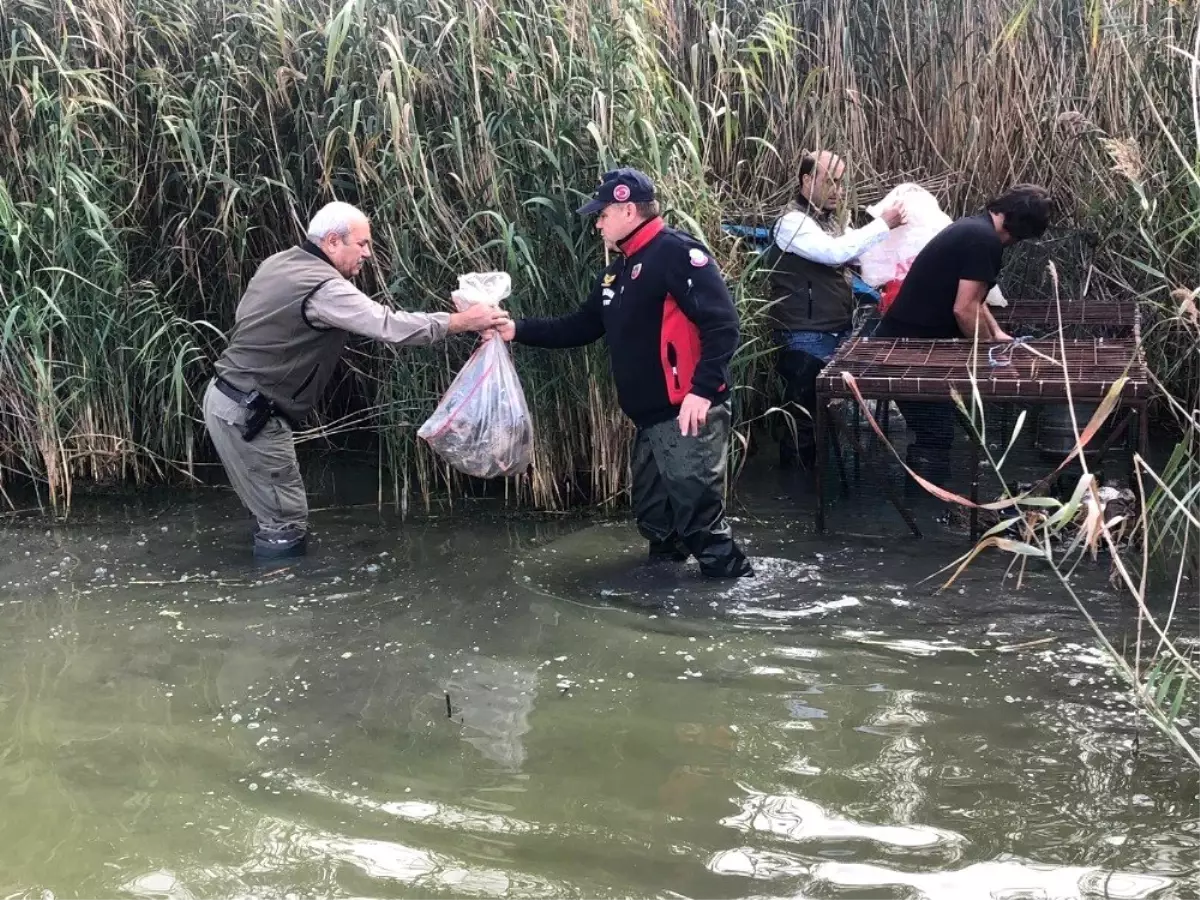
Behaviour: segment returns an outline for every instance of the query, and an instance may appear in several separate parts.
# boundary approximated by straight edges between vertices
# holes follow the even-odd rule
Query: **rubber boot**
[[[690,558],[690,554],[678,540],[674,538],[666,541],[653,541],[649,542],[648,563],[664,563],[668,562],[677,563],[685,562]]]
[[[754,577],[753,567],[740,548],[731,538],[721,536],[708,542],[706,547],[697,555],[701,572],[705,577],[726,579],[731,578]]]
[[[258,560],[267,561],[297,558],[305,556],[307,551],[307,532],[299,529],[287,529],[280,532],[275,533],[270,537],[265,536],[261,531],[256,531],[254,539],[254,557]]]

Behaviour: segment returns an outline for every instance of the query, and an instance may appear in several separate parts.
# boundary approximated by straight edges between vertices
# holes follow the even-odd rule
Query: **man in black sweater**
[[[895,299],[874,334],[878,338],[919,338],[1011,341],[1011,337],[998,326],[985,301],[989,291],[996,283],[1001,269],[1003,248],[1019,241],[1040,236],[1048,226],[1051,197],[1043,187],[1020,183],[989,203],[983,213],[959,219],[937,234],[917,255]],[[945,485],[950,474],[950,453],[954,431],[954,406],[947,402],[903,401],[897,403],[914,437],[907,453],[909,468],[933,482]]]
[[[734,540],[725,514],[723,492],[731,425],[729,364],[740,335],[733,299],[707,249],[690,235],[667,227],[660,217],[653,184],[643,172],[627,168],[606,172],[593,199],[578,211],[583,215],[597,215],[596,228],[616,258],[599,275],[587,300],[576,312],[561,317],[518,320],[499,329],[503,339],[546,348],[578,347],[605,338],[620,407],[637,427],[633,456],[633,503],[639,532],[650,542],[650,559],[682,561],[695,555],[704,575],[727,578],[753,575],[752,567]]]

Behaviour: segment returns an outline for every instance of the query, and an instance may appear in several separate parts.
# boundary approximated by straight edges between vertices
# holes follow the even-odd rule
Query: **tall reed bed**
[[[305,0],[9,0],[0,6],[0,431],[0,487],[33,478],[48,505],[64,509],[80,482],[193,476],[211,456],[197,418],[197,398],[243,286],[261,258],[297,240],[310,213],[330,198],[359,203],[373,218],[378,250],[365,289],[407,309],[444,309],[458,273],[491,267],[512,272],[517,315],[557,314],[577,304],[601,256],[597,241],[571,212],[602,171],[620,162],[655,174],[675,222],[706,237],[727,271],[743,314],[746,340],[736,362],[742,421],[767,408],[771,384],[760,323],[764,302],[752,251],[721,234],[720,221],[770,218],[787,199],[800,153],[818,145],[837,148],[851,161],[860,203],[901,179],[921,180],[959,213],[1015,180],[1037,180],[1054,189],[1063,218],[1103,234],[1096,289],[1131,291],[1162,308],[1151,354],[1186,412],[1200,377],[1193,334],[1177,323],[1180,294],[1200,285],[1200,178],[1197,174],[1196,4],[1111,0],[984,0],[968,4],[913,0],[696,3],[682,0],[351,0],[336,4]],[[510,485],[512,495],[541,506],[562,507],[585,495],[601,503],[619,500],[627,481],[626,426],[615,409],[603,351],[553,354],[520,349],[518,362],[538,423],[537,465],[531,479]],[[388,500],[417,504],[463,486],[415,438],[415,430],[469,349],[463,339],[430,351],[358,346],[309,440],[335,443],[347,429],[377,429]]]

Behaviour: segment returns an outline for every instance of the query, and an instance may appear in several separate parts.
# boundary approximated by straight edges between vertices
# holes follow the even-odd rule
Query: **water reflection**
[[[932,769],[928,744],[918,729],[929,723],[931,716],[920,707],[918,694],[914,691],[901,689],[889,693],[887,701],[877,714],[869,718],[866,726],[876,735],[896,735],[882,747],[873,774],[877,784],[882,788],[883,798],[893,818],[899,822],[910,822],[915,820],[927,800],[926,785]]]
[[[770,794],[748,790],[741,802],[741,814],[722,819],[721,824],[743,832],[765,832],[794,842],[852,840],[867,841],[902,848],[923,849],[960,843],[963,839],[961,835],[941,829],[918,825],[872,825],[828,812],[817,803],[795,796]]]
[[[955,871],[911,872],[874,865],[832,862],[807,863],[792,855],[746,847],[719,853],[710,860],[710,868],[724,875],[763,880],[786,880],[804,892],[791,897],[825,897],[831,889],[840,897],[904,897],[908,900],[1154,900],[1168,896],[1173,880],[1163,877],[1095,868],[1043,866],[1014,860],[974,864]],[[1170,894],[1181,899],[1195,896],[1195,892]]]
[[[447,892],[454,896],[527,897],[561,896],[568,892],[565,886],[537,876],[520,875],[494,868],[467,864],[451,855],[410,846],[397,841],[359,838],[313,830],[283,820],[263,819],[254,832],[261,865],[286,870],[298,865],[317,864],[331,882],[351,881],[344,870],[348,867],[371,879],[403,883],[425,891]]]
[[[1146,875],[1106,871],[1097,868],[1041,866],[1014,860],[975,864],[956,871],[925,873],[905,872],[874,865],[830,863],[820,863],[811,870],[812,882],[840,887],[909,887],[920,900],[1103,900],[1150,900],[1163,894],[1172,884],[1169,879]]]
[[[496,834],[521,834],[536,831],[535,825],[501,815],[471,810],[443,803],[417,799],[398,801],[382,801],[329,787],[316,778],[299,776],[286,772],[266,772],[263,777],[280,783],[290,789],[323,798],[355,808],[380,813],[412,822],[445,829]]]
[[[121,891],[144,900],[194,900],[195,895],[183,885],[177,876],[166,870],[159,870],[138,876],[120,886]]]
[[[536,671],[520,668],[513,662],[472,655],[467,667],[449,679],[446,684],[450,704],[449,717],[457,717],[464,728],[464,740],[475,747],[485,757],[508,769],[519,771],[527,754],[521,737],[530,731],[529,717],[534,707],[538,680]]]
[[[230,544],[231,525],[209,511],[165,514],[161,540],[140,522],[63,530],[53,538],[10,530],[0,536],[18,550],[0,563],[0,897],[121,896],[158,900],[372,896],[740,896],[1043,900],[1179,900],[1197,895],[1197,775],[1181,769],[1121,702],[1118,685],[1090,652],[1086,631],[1035,575],[1025,590],[997,596],[995,573],[964,581],[965,594],[932,598],[911,586],[914,549],[804,543],[783,512],[740,529],[766,559],[761,580],[713,587],[683,570],[649,577],[634,571],[641,544],[625,525],[438,522],[389,526],[343,511],[325,525],[325,554],[291,570],[214,572],[214,552]],[[997,650],[1050,631],[1062,641],[1019,654]],[[944,563],[935,546],[920,566]]]

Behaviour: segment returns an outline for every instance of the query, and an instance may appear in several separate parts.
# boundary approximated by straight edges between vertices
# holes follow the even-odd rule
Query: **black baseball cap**
[[[595,215],[610,203],[636,203],[649,202],[655,200],[655,192],[653,183],[647,175],[639,170],[631,168],[622,168],[605,172],[601,179],[601,183],[592,199],[576,211],[581,215]]]

